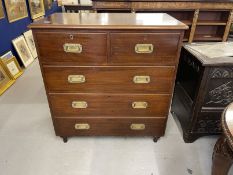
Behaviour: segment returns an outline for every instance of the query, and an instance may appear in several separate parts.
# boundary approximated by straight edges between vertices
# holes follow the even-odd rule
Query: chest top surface
[[[33,28],[42,28],[47,29],[51,28],[70,29],[169,29],[188,29],[188,26],[165,13],[148,13],[144,14],[134,13],[56,13],[52,15],[41,20],[35,22],[28,27]]]

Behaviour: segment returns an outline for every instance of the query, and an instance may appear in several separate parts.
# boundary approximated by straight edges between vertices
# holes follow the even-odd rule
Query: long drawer
[[[44,73],[44,77],[47,88],[49,92],[65,92],[88,93],[152,93],[150,94],[163,93],[170,94],[172,90],[175,68],[176,67],[58,67],[46,66],[43,67]]]
[[[51,107],[54,115],[61,117],[163,117],[168,115],[168,109],[170,105],[170,95],[140,95],[136,94],[132,95],[114,94],[49,94],[49,98],[51,103]]]
[[[160,136],[164,135],[166,124],[166,118],[124,118],[120,119],[112,118],[82,118],[78,119],[74,118],[54,118],[55,124],[56,134],[60,136],[89,136],[87,135],[96,136]]]
[[[36,32],[35,37],[37,41],[39,54],[40,54],[40,61],[43,63],[69,63],[88,64],[92,64],[96,65],[99,64],[103,64],[107,62],[107,33],[77,33],[73,32]]]
[[[150,64],[163,65],[174,65],[177,61],[178,58],[177,53],[179,47],[180,35],[179,33],[111,33],[110,36],[111,46],[111,50],[109,59],[109,63],[132,64],[137,64],[142,65],[150,63]]]

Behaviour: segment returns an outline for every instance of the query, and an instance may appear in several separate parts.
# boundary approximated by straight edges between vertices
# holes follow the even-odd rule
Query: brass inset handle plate
[[[145,124],[134,124],[134,123],[130,125],[131,130],[145,130],[146,126],[145,128]]]
[[[80,44],[69,43],[65,43],[63,46],[65,52],[70,53],[82,53],[82,45]]]
[[[83,101],[73,101],[72,104],[72,108],[79,109],[84,109],[88,107],[88,106],[87,102]]]
[[[137,109],[146,109],[148,107],[148,103],[146,102],[133,102],[132,104],[132,108]]]
[[[84,83],[86,80],[84,75],[69,75],[68,78],[68,82],[71,83]]]
[[[154,48],[153,44],[136,44],[135,47],[135,52],[138,53],[142,54],[143,53],[152,53],[154,49]]]
[[[139,84],[145,84],[150,83],[150,76],[134,76],[133,81],[134,83]]]
[[[74,124],[76,125],[74,126],[76,130],[89,130],[90,129],[90,125],[87,123],[76,123],[78,124]]]

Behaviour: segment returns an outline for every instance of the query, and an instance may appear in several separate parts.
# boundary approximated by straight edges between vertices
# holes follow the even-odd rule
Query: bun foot
[[[68,139],[67,137],[62,137],[64,143],[67,143]]]
[[[153,140],[155,143],[159,140],[160,137],[154,137]]]

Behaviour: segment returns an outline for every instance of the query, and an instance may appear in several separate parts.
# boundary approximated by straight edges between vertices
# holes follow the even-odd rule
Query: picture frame
[[[29,6],[31,17],[33,20],[37,18],[41,17],[45,15],[45,11],[44,4],[43,0],[28,0]]]
[[[1,59],[9,59],[13,57],[14,56],[12,52],[13,51],[9,51],[4,54],[5,55],[0,56]]]
[[[7,72],[6,71],[2,62],[1,60],[0,63],[0,95],[2,95],[10,86],[14,84],[15,80],[11,78]]]
[[[47,10],[51,9],[53,1],[51,0],[43,0],[44,2],[44,6],[45,10]]]
[[[38,56],[36,46],[35,44],[33,35],[32,30],[30,30],[28,31],[23,34],[25,38],[27,44],[29,48],[34,59],[36,59]]]
[[[3,65],[4,63],[5,68],[8,73],[13,79],[17,79],[19,77],[23,74],[23,71],[15,57],[13,56],[12,58],[5,60],[2,61]]]
[[[4,0],[7,14],[9,22],[11,23],[24,18],[28,17],[28,14],[26,2],[25,0]]]
[[[3,6],[2,1],[0,1],[0,19],[6,18],[5,17]]]
[[[29,66],[34,60],[33,56],[32,56],[30,51],[26,43],[24,36],[21,36],[17,38],[12,41],[13,44],[23,64],[25,68]]]

